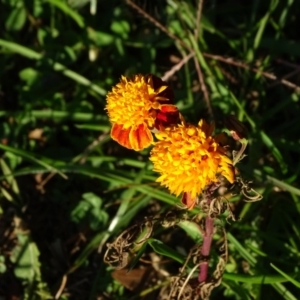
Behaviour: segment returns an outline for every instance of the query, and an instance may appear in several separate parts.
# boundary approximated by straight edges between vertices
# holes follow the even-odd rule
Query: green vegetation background
[[[0,294],[2,299],[53,299],[54,295],[59,299],[156,299],[155,292],[147,296],[143,287],[130,291],[112,277],[112,269],[103,263],[103,252],[97,253],[99,245],[104,249],[107,241],[112,241],[124,228],[145,216],[158,215],[178,204],[179,200],[154,183],[156,177],[148,160],[148,150],[138,153],[124,149],[111,140],[109,135],[110,125],[104,110],[106,94],[122,75],[152,73],[159,76],[170,70],[174,71],[169,81],[175,91],[176,103],[186,118],[195,123],[201,118],[210,118],[202,87],[207,88],[209,101],[218,127],[226,114],[234,114],[249,127],[250,144],[247,150],[247,157],[239,164],[240,171],[264,197],[261,202],[245,203],[241,194],[230,199],[237,221],[224,224],[228,235],[229,260],[222,283],[212,294],[211,299],[299,299],[300,276],[299,272],[300,248],[299,158],[300,140],[299,72],[300,52],[300,3],[296,0],[252,0],[204,1],[199,32],[196,39],[194,33],[197,22],[197,2],[192,0],[144,1],[140,0],[135,2],[141,9],[164,26],[169,34],[122,0],[98,1],[96,14],[91,14],[89,2],[82,0],[0,0],[0,169]],[[166,234],[156,232],[154,241],[161,241],[181,253],[189,251],[186,233],[174,228]],[[175,262],[167,247],[160,251],[153,241],[146,249],[145,255],[160,254],[169,261],[169,266],[160,265],[173,275],[177,274],[181,263]],[[176,72],[172,68],[189,54],[191,49],[196,54]],[[167,279],[157,272],[152,278],[157,285]],[[204,83],[200,86],[196,64],[202,69]]]

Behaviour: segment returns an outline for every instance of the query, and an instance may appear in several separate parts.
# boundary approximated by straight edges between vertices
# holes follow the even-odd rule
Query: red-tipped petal
[[[135,129],[131,129],[129,136],[130,143],[133,149],[137,151],[141,150],[148,147],[152,143],[153,139],[153,137],[150,131],[146,125],[145,124],[141,124]]]
[[[179,113],[178,108],[176,106],[172,105],[168,105],[164,104],[165,105],[161,105],[161,112],[166,113]]]
[[[111,131],[111,137],[121,145],[127,148],[132,149],[132,146],[131,146],[129,137],[131,129],[132,129],[131,127],[126,129],[123,128],[123,125],[117,124],[113,124]]]
[[[161,108],[162,109],[158,111],[156,117],[155,126],[159,131],[161,127],[165,127],[169,126],[173,124],[177,124],[179,120],[179,112],[176,106],[172,105],[162,105]]]
[[[197,197],[193,198],[195,199],[192,198],[190,193],[188,192],[184,192],[182,196],[181,202],[188,210],[192,210],[196,204],[197,200]]]

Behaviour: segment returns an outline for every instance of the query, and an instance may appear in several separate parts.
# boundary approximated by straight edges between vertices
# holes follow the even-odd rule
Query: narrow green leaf
[[[12,116],[18,118],[32,117],[45,119],[46,118],[53,120],[71,120],[75,122],[101,121],[102,123],[107,122],[107,126],[108,124],[108,120],[107,116],[103,115],[96,115],[92,113],[87,113],[68,111],[60,111],[49,109],[45,109],[43,110],[21,111],[0,111],[0,117],[5,116],[7,117]]]
[[[250,284],[269,284],[286,282],[288,281],[285,277],[276,275],[272,275],[268,274],[264,275],[254,275],[254,276],[242,274],[234,274],[224,273],[223,278],[229,280],[231,280],[237,282],[244,282]]]
[[[268,175],[263,175],[263,173],[259,170],[253,170],[254,174],[264,180],[267,179],[267,181],[276,186],[284,190],[296,195],[300,196],[300,189],[290,185],[291,184],[286,183],[283,181]]]
[[[94,84],[89,80],[83,76],[69,69],[63,65],[48,58],[47,58],[40,54],[30,49],[15,43],[7,41],[0,39],[0,46],[4,47],[6,49],[19,54],[28,58],[33,59],[39,60],[40,59],[44,59],[48,64],[52,66],[54,70],[60,72],[66,76],[81,84],[90,88],[97,93],[102,96],[106,95],[106,91],[98,86]]]
[[[16,43],[0,39],[0,46],[3,47],[3,48],[21,55],[26,57],[30,59],[40,60],[43,56],[35,51]]]
[[[284,285],[280,283],[273,283],[272,285],[275,290],[279,293],[282,298],[280,299],[291,300],[299,300],[299,298],[294,296],[287,288],[286,285]]]
[[[169,257],[175,260],[180,263],[184,263],[185,259],[185,257],[184,256],[162,242],[156,239],[150,239],[149,238],[148,243],[156,253],[157,253],[164,256]]]
[[[270,150],[278,162],[280,166],[282,171],[284,174],[287,173],[287,166],[283,157],[279,150],[269,137],[264,131],[260,131],[260,133],[262,140],[264,143]]]
[[[69,269],[67,272],[67,274],[69,274],[73,272],[83,264],[91,253],[98,247],[107,233],[104,231],[102,231],[93,237],[93,238],[87,245],[77,258],[73,264]]]
[[[44,158],[38,159],[33,156],[32,153],[24,151],[24,150],[14,148],[0,143],[0,149],[14,153],[16,155],[23,157],[23,158],[34,162],[44,167],[49,171],[54,172],[56,172],[64,178],[66,179],[67,177],[61,171],[51,165],[51,164],[44,162],[49,159]],[[12,176],[12,175],[13,174],[9,175]]]
[[[50,3],[59,9],[75,21],[79,27],[83,28],[84,26],[84,20],[82,16],[75,11],[65,2],[61,0],[45,0]]]
[[[137,264],[142,255],[144,254],[147,247],[148,241],[146,241],[146,242],[142,244],[142,245],[136,254],[133,259],[130,263],[128,267],[128,272],[130,272]]]
[[[272,268],[273,268],[279,273],[288,281],[295,285],[298,288],[300,288],[300,282],[296,280],[292,277],[281,270],[273,264],[272,263],[270,264]]]
[[[7,199],[9,201],[13,202],[14,200],[14,199],[10,193],[3,187],[0,186],[0,192],[2,193],[3,197]]]
[[[13,192],[17,195],[21,194],[20,193],[20,192],[17,182],[11,174],[12,174],[12,172],[11,170],[4,160],[5,159],[0,158],[0,165],[3,173],[6,177],[6,179],[11,186]]]
[[[203,239],[203,238],[200,226],[194,222],[190,221],[182,221],[177,225],[180,227],[189,235],[196,244],[200,244],[200,243]]]
[[[227,237],[231,244],[232,243],[235,247],[238,252],[239,252],[242,257],[248,261],[251,266],[254,266],[257,262],[257,261],[248,251],[231,233],[227,233]]]

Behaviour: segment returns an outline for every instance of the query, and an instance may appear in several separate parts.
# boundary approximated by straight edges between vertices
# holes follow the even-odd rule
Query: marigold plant
[[[215,222],[226,210],[229,218],[234,218],[229,202],[225,197],[219,195],[217,191],[227,185],[226,180],[231,184],[242,184],[241,193],[247,197],[246,191],[250,190],[239,175],[235,176],[235,166],[243,158],[247,143],[247,128],[234,116],[227,116],[225,123],[228,131],[232,138],[241,144],[240,151],[232,151],[232,158],[228,154],[229,150],[227,146],[228,136],[224,133],[214,135],[214,124],[201,119],[197,125],[193,125],[186,122],[172,102],[174,97],[172,89],[161,79],[153,75],[137,75],[130,79],[122,77],[121,82],[114,87],[107,97],[107,104],[106,108],[110,119],[113,124],[111,134],[112,138],[127,148],[139,150],[153,144],[149,159],[153,162],[153,170],[161,174],[156,181],[168,188],[170,192],[176,195],[182,195],[181,202],[189,211],[197,204],[206,220],[202,221],[188,214],[180,215],[176,209],[171,212],[177,221],[183,221],[197,229],[202,236],[202,242],[191,248],[179,275],[169,284],[169,298],[179,299],[183,292],[186,299],[208,299],[212,289],[220,285],[228,257],[226,236],[223,231],[224,238],[221,242],[218,260],[212,264],[209,260],[215,229]],[[144,231],[143,242],[150,238],[156,221],[165,227],[175,226],[174,219],[167,215],[159,217],[147,217],[144,222],[137,223],[124,231],[113,244],[108,244],[104,258],[105,262],[117,268],[123,268],[130,263],[128,256],[129,252],[133,253],[137,251],[136,241],[140,241],[140,234]],[[191,272],[186,268],[192,261],[196,265]],[[198,268],[198,277],[192,274]],[[156,138],[154,142],[152,131]]]

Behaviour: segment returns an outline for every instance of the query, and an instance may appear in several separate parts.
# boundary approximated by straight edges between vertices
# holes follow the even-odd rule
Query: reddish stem
[[[200,267],[198,279],[199,283],[206,282],[208,277],[209,258],[211,247],[213,237],[214,227],[214,219],[210,217],[208,212],[208,214],[205,220],[205,229],[203,235],[203,242],[201,252],[201,256],[202,262],[201,260],[199,268]],[[219,184],[217,183],[212,183],[210,187],[206,190],[206,194],[205,195],[208,207],[210,206],[212,199],[214,191],[218,188]]]
[[[209,265],[208,259],[210,252],[212,242],[214,225],[214,219],[213,219],[208,216],[207,215],[205,222],[205,229],[203,238],[203,242],[201,251],[201,255],[203,259],[205,260],[200,263],[200,270],[198,278],[198,281],[201,283],[206,281],[208,276],[208,263]]]

